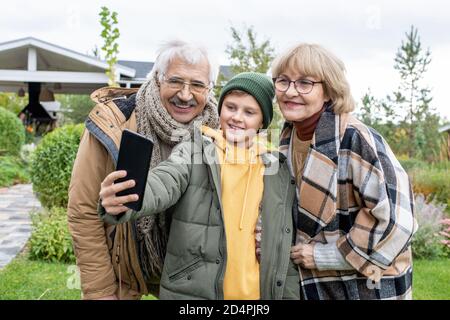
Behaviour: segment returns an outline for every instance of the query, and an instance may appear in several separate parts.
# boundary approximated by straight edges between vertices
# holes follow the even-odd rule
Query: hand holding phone
[[[124,170],[128,173],[125,177],[117,179],[114,183],[116,184],[131,179],[135,181],[135,186],[119,192],[115,196],[123,196],[133,194],[137,194],[139,197],[137,201],[129,202],[123,204],[129,208],[138,211],[142,208],[142,204],[144,196],[146,183],[153,149],[153,142],[149,139],[139,134],[126,129],[123,131],[120,146],[116,170]]]

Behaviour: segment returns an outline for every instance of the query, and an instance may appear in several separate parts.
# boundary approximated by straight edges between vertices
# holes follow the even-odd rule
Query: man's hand
[[[306,269],[316,269],[316,267],[314,259],[314,244],[298,244],[295,246],[291,247],[291,254],[290,256],[294,263],[299,264]]]
[[[117,179],[125,177],[127,173],[123,170],[119,171],[115,171],[111,173],[105,178],[101,184],[101,187],[99,195],[102,205],[107,213],[113,215],[117,215],[128,210],[128,209],[124,204],[129,202],[138,201],[138,195],[134,194],[123,196],[118,197],[115,193],[131,188],[135,185],[135,180],[129,180],[122,182],[118,183],[114,183]]]

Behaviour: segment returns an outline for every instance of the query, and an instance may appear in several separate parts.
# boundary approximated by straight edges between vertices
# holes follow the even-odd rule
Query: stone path
[[[30,211],[42,208],[40,204],[33,194],[31,183],[24,185],[18,185],[8,188],[0,188],[0,269],[4,268],[23,248],[31,234],[31,220],[29,215]]]

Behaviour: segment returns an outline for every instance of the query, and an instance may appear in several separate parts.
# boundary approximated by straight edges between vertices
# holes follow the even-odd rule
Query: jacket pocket
[[[197,257],[186,266],[181,267],[168,275],[170,281],[174,281],[182,278],[189,273],[195,270],[201,266],[203,261],[201,257]]]

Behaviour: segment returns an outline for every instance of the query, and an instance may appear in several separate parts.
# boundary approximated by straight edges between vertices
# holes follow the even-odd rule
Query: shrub
[[[427,163],[423,161],[418,159],[405,157],[403,156],[399,156],[398,159],[403,168],[408,172],[410,172],[415,169],[420,169],[425,168],[427,167]]]
[[[57,129],[43,137],[33,154],[31,158],[31,166],[30,170],[33,189],[43,206],[49,208],[54,206],[61,207],[66,207],[68,198],[68,190],[73,164],[77,151],[83,129],[83,124],[78,125],[68,125]]]
[[[25,130],[23,125],[15,114],[1,107],[0,108],[0,155],[18,155],[20,151],[21,147],[24,143],[25,139]]]
[[[445,204],[440,204],[433,200],[433,201],[427,203],[425,197],[420,194],[415,196],[415,214],[419,227],[412,240],[412,249],[414,258],[429,259],[433,259],[441,257],[445,255],[443,243],[442,242],[443,238],[440,233],[443,227],[442,222],[444,215]]]
[[[0,187],[7,187],[19,183],[28,183],[30,179],[28,171],[26,165],[20,158],[13,156],[0,156]]]
[[[68,263],[74,262],[75,258],[71,237],[68,228],[66,210],[65,208],[52,207],[49,211],[45,210],[31,215],[33,231],[29,241],[30,249],[30,259],[56,262],[56,261]]]
[[[447,162],[431,165],[418,169],[418,168],[411,170],[409,174],[412,181],[414,194],[424,194],[429,200],[434,199],[438,202],[447,204],[447,209],[450,209],[450,167]]]
[[[18,115],[23,108],[27,105],[29,101],[28,94],[26,93],[24,97],[20,97],[15,93],[8,93],[0,92],[0,106],[9,111],[10,111],[15,114]]]
[[[20,153],[20,157],[25,164],[30,164],[32,154],[36,148],[36,145],[33,143],[29,143],[31,144],[24,144],[21,149]]]
[[[447,218],[442,221],[443,230],[440,233],[441,236],[443,236],[443,240],[441,242],[444,246],[444,251],[446,256],[449,257],[450,257],[450,218]]]

